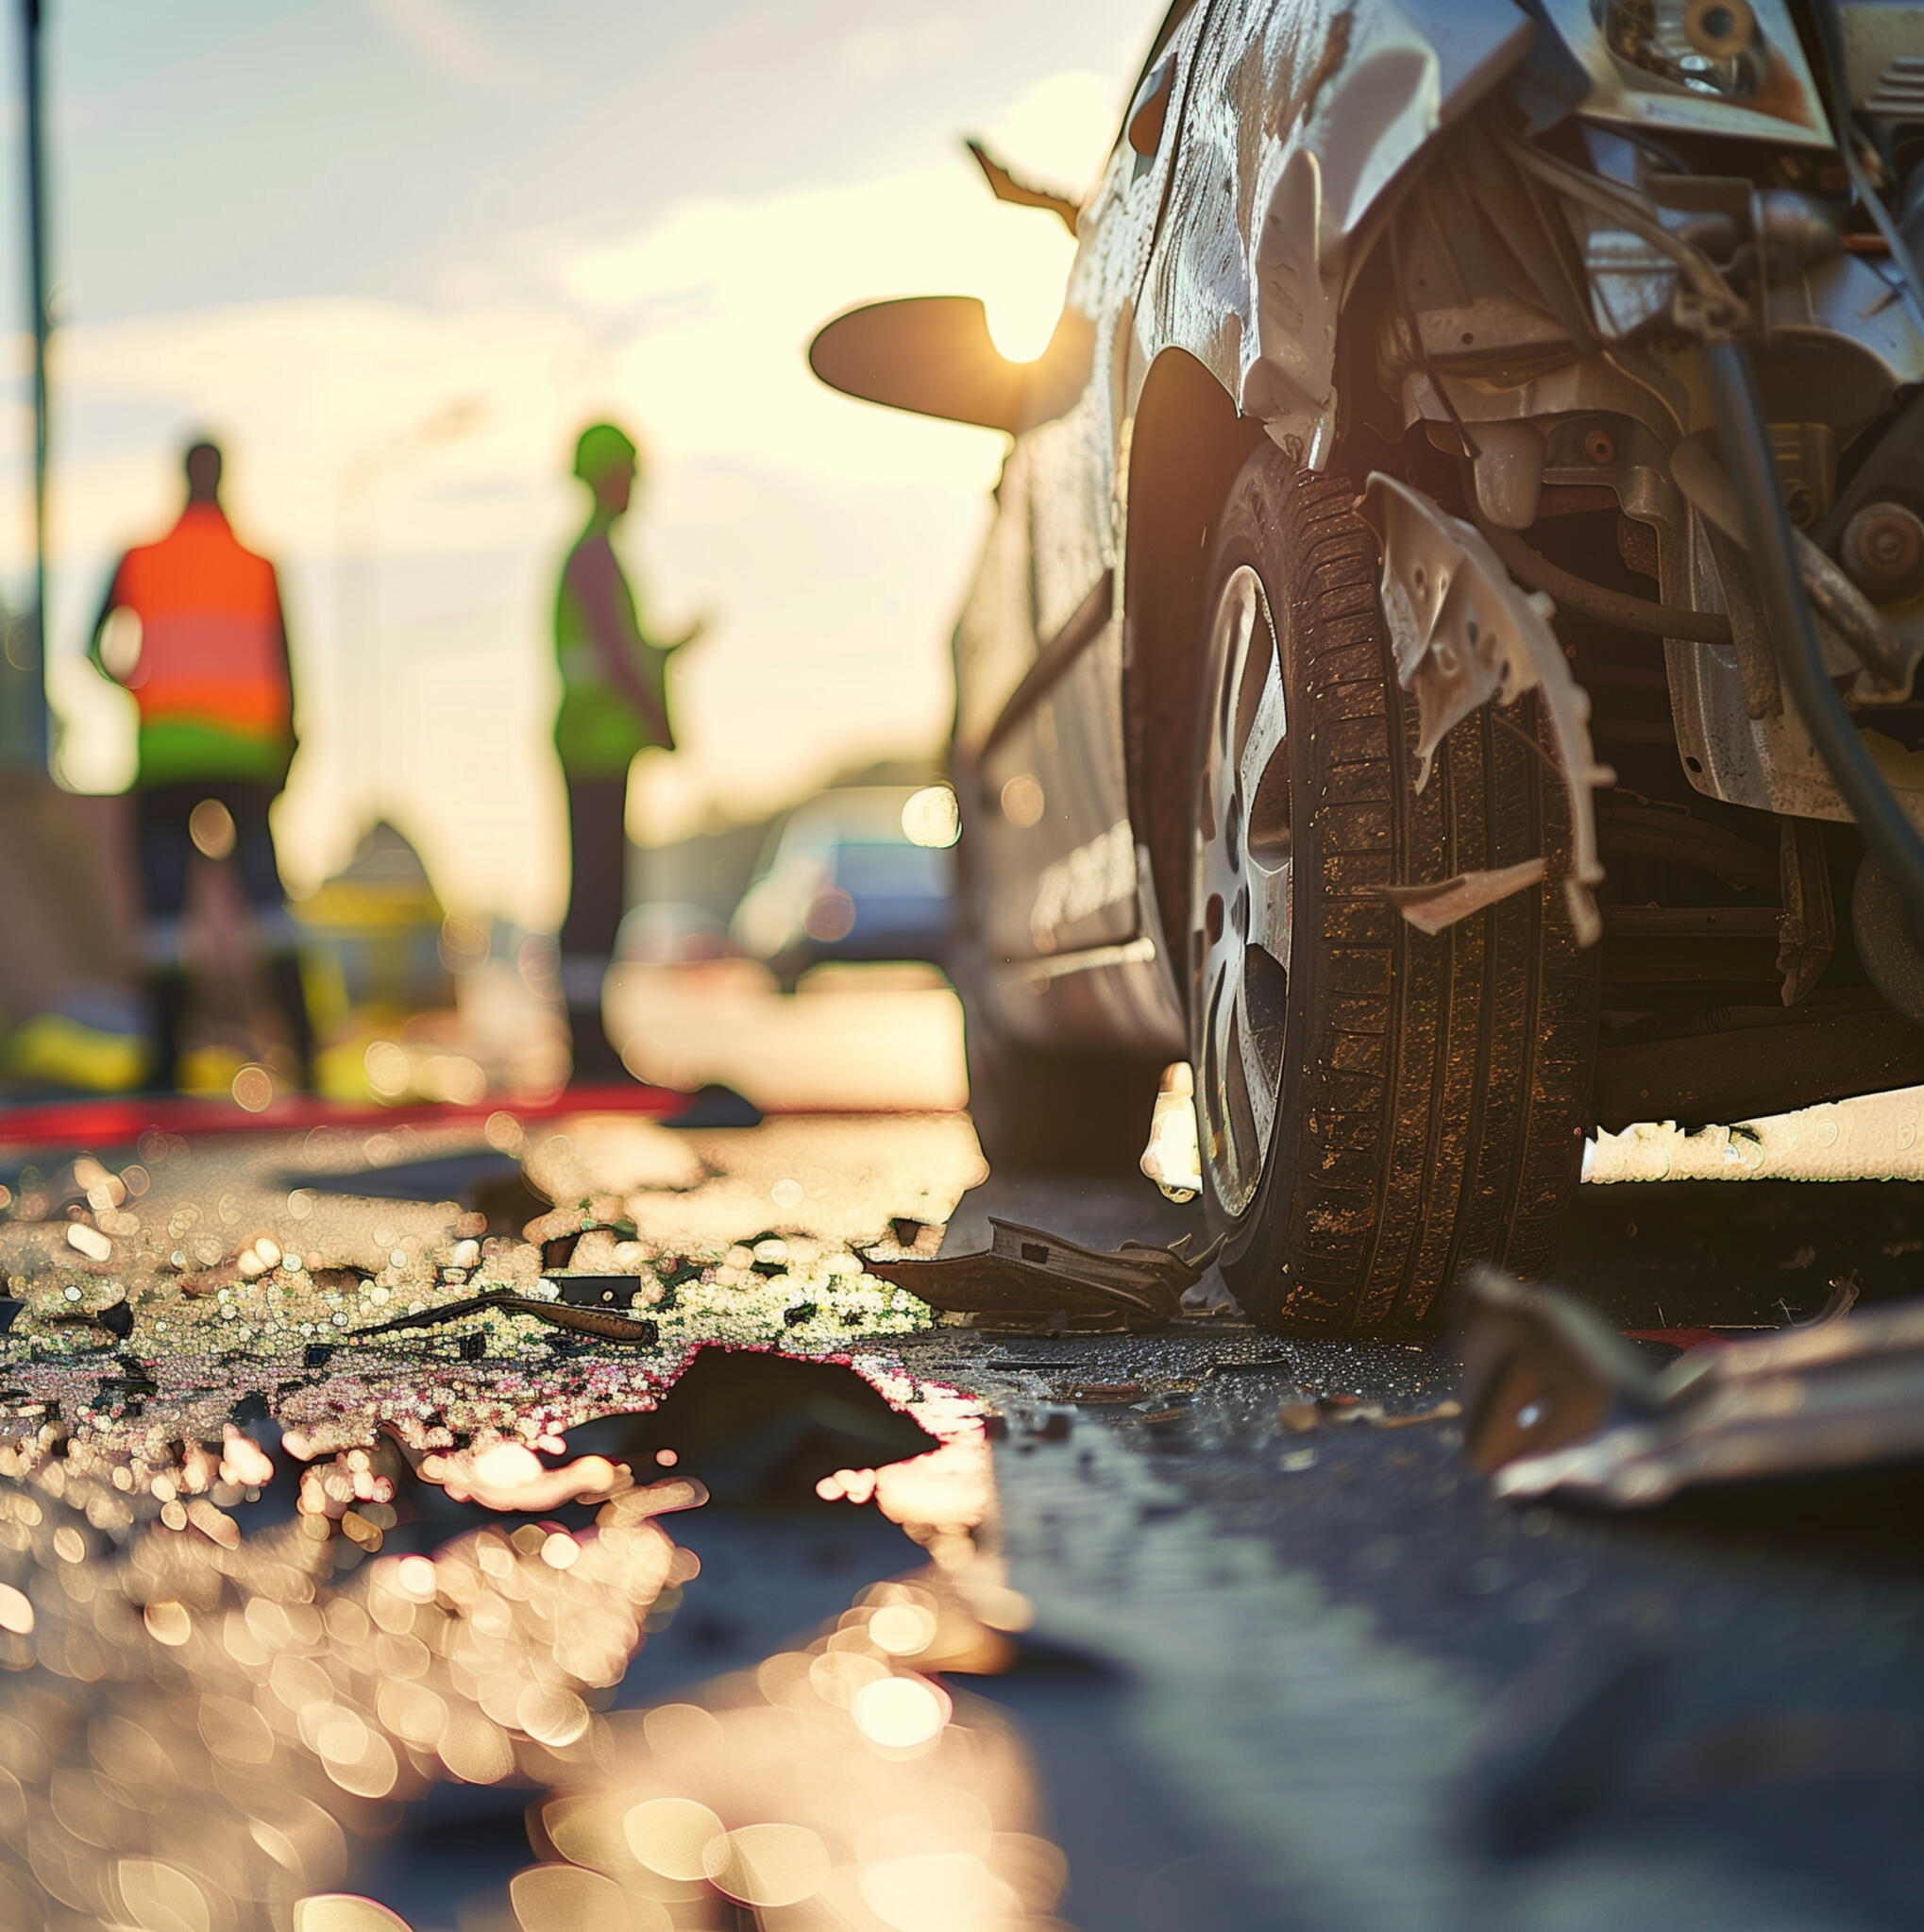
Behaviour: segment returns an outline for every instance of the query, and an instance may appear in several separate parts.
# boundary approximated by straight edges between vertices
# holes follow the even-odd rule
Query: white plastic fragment
[[[1404,483],[1376,471],[1368,481],[1363,512],[1382,538],[1381,597],[1401,685],[1416,697],[1419,726],[1417,791],[1426,788],[1436,750],[1454,724],[1489,702],[1509,706],[1529,689],[1541,692],[1571,812],[1572,854],[1561,889],[1578,943],[1587,947],[1602,935],[1592,890],[1602,879],[1592,792],[1614,783],[1615,773],[1595,761],[1588,725],[1591,705],[1551,628],[1552,601],[1518,587],[1480,533]]]
[[[1545,876],[1546,861],[1540,856],[1505,868],[1464,873],[1436,884],[1382,887],[1382,894],[1399,910],[1406,921],[1426,934],[1436,935],[1467,916],[1525,888],[1540,884]]]
[[[97,1262],[107,1262],[111,1256],[111,1246],[108,1237],[93,1227],[80,1223],[70,1223],[66,1230],[66,1238],[70,1246],[88,1259]]]
[[[1181,1203],[1194,1199],[1201,1190],[1200,1151],[1193,1099],[1193,1072],[1187,1061],[1172,1063],[1164,1070],[1153,1112],[1149,1140],[1139,1161],[1140,1170],[1168,1198]]]

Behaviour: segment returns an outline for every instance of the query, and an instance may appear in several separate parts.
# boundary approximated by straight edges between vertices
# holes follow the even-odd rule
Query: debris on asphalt
[[[584,1274],[555,1271],[543,1277],[555,1290],[561,1302],[571,1307],[623,1309],[638,1305],[652,1306],[660,1301],[665,1291],[655,1276]]]
[[[1855,1291],[1848,1286],[1817,1320],[1751,1339],[1698,1345],[1654,1372],[1637,1350],[1570,1296],[1550,1289],[1527,1289],[1486,1268],[1473,1277],[1462,1340],[1466,1455],[1501,1498],[1577,1500],[1616,1509],[1650,1507],[1694,1488],[1862,1471],[1924,1460],[1924,1299],[1847,1313]]]
[[[1378,1428],[1395,1429],[1455,1419],[1462,1415],[1462,1404],[1454,1398],[1445,1398],[1424,1410],[1391,1414],[1381,1414],[1370,1418]]]
[[[1318,1397],[1299,1396],[1284,1402],[1277,1413],[1276,1431],[1285,1433],[1306,1433],[1326,1426],[1365,1425],[1380,1428],[1394,1429],[1453,1419],[1463,1414],[1460,1402],[1445,1398],[1423,1410],[1388,1414],[1380,1402],[1367,1401],[1352,1393],[1331,1393]]]
[[[949,1259],[888,1261],[864,1256],[868,1272],[904,1289],[940,1312],[971,1315],[978,1327],[1092,1332],[1159,1330],[1183,1312],[1183,1293],[1196,1282],[1216,1255],[1220,1240],[1193,1258],[1185,1253],[1189,1235],[1166,1247],[1126,1241],[1117,1252],[1094,1251],[1048,1232],[990,1217],[991,1246],[981,1253]]]
[[[1156,1429],[1166,1428],[1187,1419],[1190,1412],[1188,1403],[1159,1403],[1139,1415],[1143,1425]]]
[[[549,1787],[528,1794],[528,1836],[542,1859],[509,1881],[514,1924],[533,1932],[575,1932],[575,1928],[684,1925],[1042,1928],[1055,1926],[1068,1864],[1043,1831],[1043,1791],[1017,1720],[947,1676],[1006,1668],[1022,1654],[1003,1632],[980,1619],[934,1568],[868,1587],[834,1625],[757,1665],[705,1685],[688,1700],[605,1723],[558,1765]]]
[[[131,1306],[123,1298],[97,1310],[87,1310],[77,1307],[59,1309],[41,1317],[45,1324],[52,1326],[81,1326],[97,1328],[119,1339],[125,1340],[132,1332],[133,1319]]]
[[[651,1346],[659,1340],[659,1325],[652,1320],[633,1318],[600,1307],[582,1307],[564,1300],[549,1300],[507,1291],[489,1291],[435,1307],[413,1311],[354,1332],[357,1339],[394,1331],[437,1326],[474,1314],[496,1313],[531,1316],[551,1327],[609,1341]]]
[[[760,1350],[705,1347],[698,1349],[655,1409],[603,1415],[566,1430],[566,1453],[629,1464],[642,1482],[666,1466],[699,1478],[718,1506],[814,1502],[824,1481],[850,1470],[873,1470],[935,1450],[940,1442],[853,1370],[835,1363],[804,1360]]]

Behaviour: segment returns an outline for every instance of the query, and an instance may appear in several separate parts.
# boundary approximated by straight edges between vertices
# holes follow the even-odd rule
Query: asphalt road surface
[[[62,1393],[67,1423],[123,1446],[169,1430],[205,1435],[234,1413],[354,1433],[414,1402],[429,1428],[510,1427],[515,1414],[634,1406],[696,1341],[747,1342],[849,1360],[899,1392],[988,1418],[987,1493],[958,1517],[976,1561],[1029,1606],[993,1654],[943,1671],[944,1695],[1012,1726],[1030,1831],[1065,1861],[1055,1922],[1099,1932],[1194,1928],[1799,1928],[1915,1925],[1924,1895],[1924,1569],[1916,1499],[1871,1488],[1816,1517],[1796,1503],[1612,1519],[1496,1503],[1462,1461],[1447,1350],[1288,1340],[1215,1314],[1147,1338],[1003,1336],[925,1322],[862,1280],[853,1246],[930,1227],[921,1252],[980,1247],[991,1212],[1096,1245],[1173,1238],[1194,1224],[1141,1182],[986,1175],[960,1116],[774,1119],[759,1129],[664,1137],[619,1121],[567,1124],[549,1141],[496,1135],[561,1197],[614,1201],[634,1223],[617,1267],[702,1266],[661,1309],[657,1351],[511,1335],[503,1317],[374,1345],[352,1340],[369,1316],[460,1297],[489,1275],[532,1283],[540,1257],[511,1240],[469,1271],[452,1267],[462,1169],[489,1156],[464,1135],[324,1136],[140,1149],[143,1194],[96,1215],[112,1254],[84,1263],[53,1220],[0,1229],[0,1253],[28,1308],[8,1343],[8,1398],[30,1409]],[[1816,1312],[1832,1279],[1851,1275],[1869,1300],[1913,1290],[1924,1194],[1913,1181],[1804,1183],[1764,1179],[1587,1187],[1561,1278],[1625,1330],[1771,1324]],[[712,1505],[673,1518],[674,1539],[701,1559],[613,1693],[620,1710],[697,1704],[846,1618],[863,1594],[943,1554],[865,1502],[781,1509]],[[508,1879],[532,1860],[526,1788],[443,1785],[354,1848],[345,1888],[383,1901],[418,1932],[509,1928]],[[81,1308],[124,1285],[139,1321],[104,1369],[50,1319],[74,1285]],[[920,1893],[870,1906],[898,1932],[1002,1923],[943,1890],[935,1866]],[[1352,1393],[1409,1425],[1278,1429],[1285,1402]],[[264,1234],[300,1268],[233,1275],[228,1259]],[[400,1168],[376,1199],[353,1192],[368,1163]],[[798,1907],[770,1908],[770,1925],[825,1925]],[[421,1195],[407,1199],[406,1163],[432,1160]],[[360,1266],[346,1289],[322,1282],[323,1262]],[[196,1268],[227,1290],[187,1296]]]

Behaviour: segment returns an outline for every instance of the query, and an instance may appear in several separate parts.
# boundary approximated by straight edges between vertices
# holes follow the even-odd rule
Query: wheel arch
[[[1180,1000],[1187,1000],[1186,980],[1173,951],[1187,929],[1187,824],[1194,732],[1192,703],[1171,702],[1172,693],[1192,694],[1204,574],[1211,534],[1236,476],[1265,433],[1260,423],[1240,415],[1233,398],[1205,364],[1184,349],[1170,347],[1158,354],[1146,375],[1133,418],[1128,457],[1122,581],[1122,715],[1130,816],[1150,856],[1156,907]]]

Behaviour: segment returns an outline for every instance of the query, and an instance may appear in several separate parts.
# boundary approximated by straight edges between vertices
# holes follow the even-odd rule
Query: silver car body
[[[1080,246],[1032,425],[1016,438],[1000,489],[998,514],[957,633],[957,758],[983,873],[996,884],[978,903],[982,991],[1015,1036],[1062,1042],[1127,1041],[1177,1059],[1185,1052],[1181,989],[1162,927],[1127,707],[1131,653],[1140,649],[1131,501],[1157,480],[1141,456],[1143,414],[1165,379],[1191,396],[1203,371],[1228,408],[1309,468],[1332,463],[1342,419],[1346,295],[1379,225],[1431,149],[1494,88],[1533,61],[1577,96],[1585,122],[1701,133],[1827,152],[1832,141],[1782,0],[1755,0],[1755,18],[1782,59],[1770,110],[1628,84],[1587,0],[1546,0],[1537,20],[1506,0],[1298,4],[1298,0],[1196,0],[1167,22],[1104,176],[1079,224]],[[1706,428],[1712,415],[1689,355],[1639,346],[1635,331],[1677,297],[1677,262],[1597,214],[1582,240],[1596,345],[1514,379],[1450,380],[1440,398],[1420,345],[1365,344],[1400,376],[1404,420],[1529,423],[1605,408],[1642,426],[1660,451]],[[1715,798],[1808,818],[1849,816],[1794,711],[1752,717],[1734,647],[1671,644],[1667,659],[1679,751],[1693,785]],[[1770,329],[1840,348],[1856,387],[1844,408],[1866,422],[1924,376],[1924,336],[1889,264],[1835,249],[1773,280]],[[1662,466],[1627,455],[1614,485],[1625,506],[1678,532],[1662,557],[1664,600],[1716,611],[1723,602],[1701,518],[1690,515]],[[1920,42],[1917,8],[1847,8],[1853,95],[1869,105]],[[1533,323],[1494,294],[1441,319],[1496,347]],[[1887,770],[1915,817],[1924,821],[1924,756],[1899,754]],[[1571,482],[1552,446],[1536,465],[1535,483]],[[1162,99],[1157,139],[1132,141]]]

